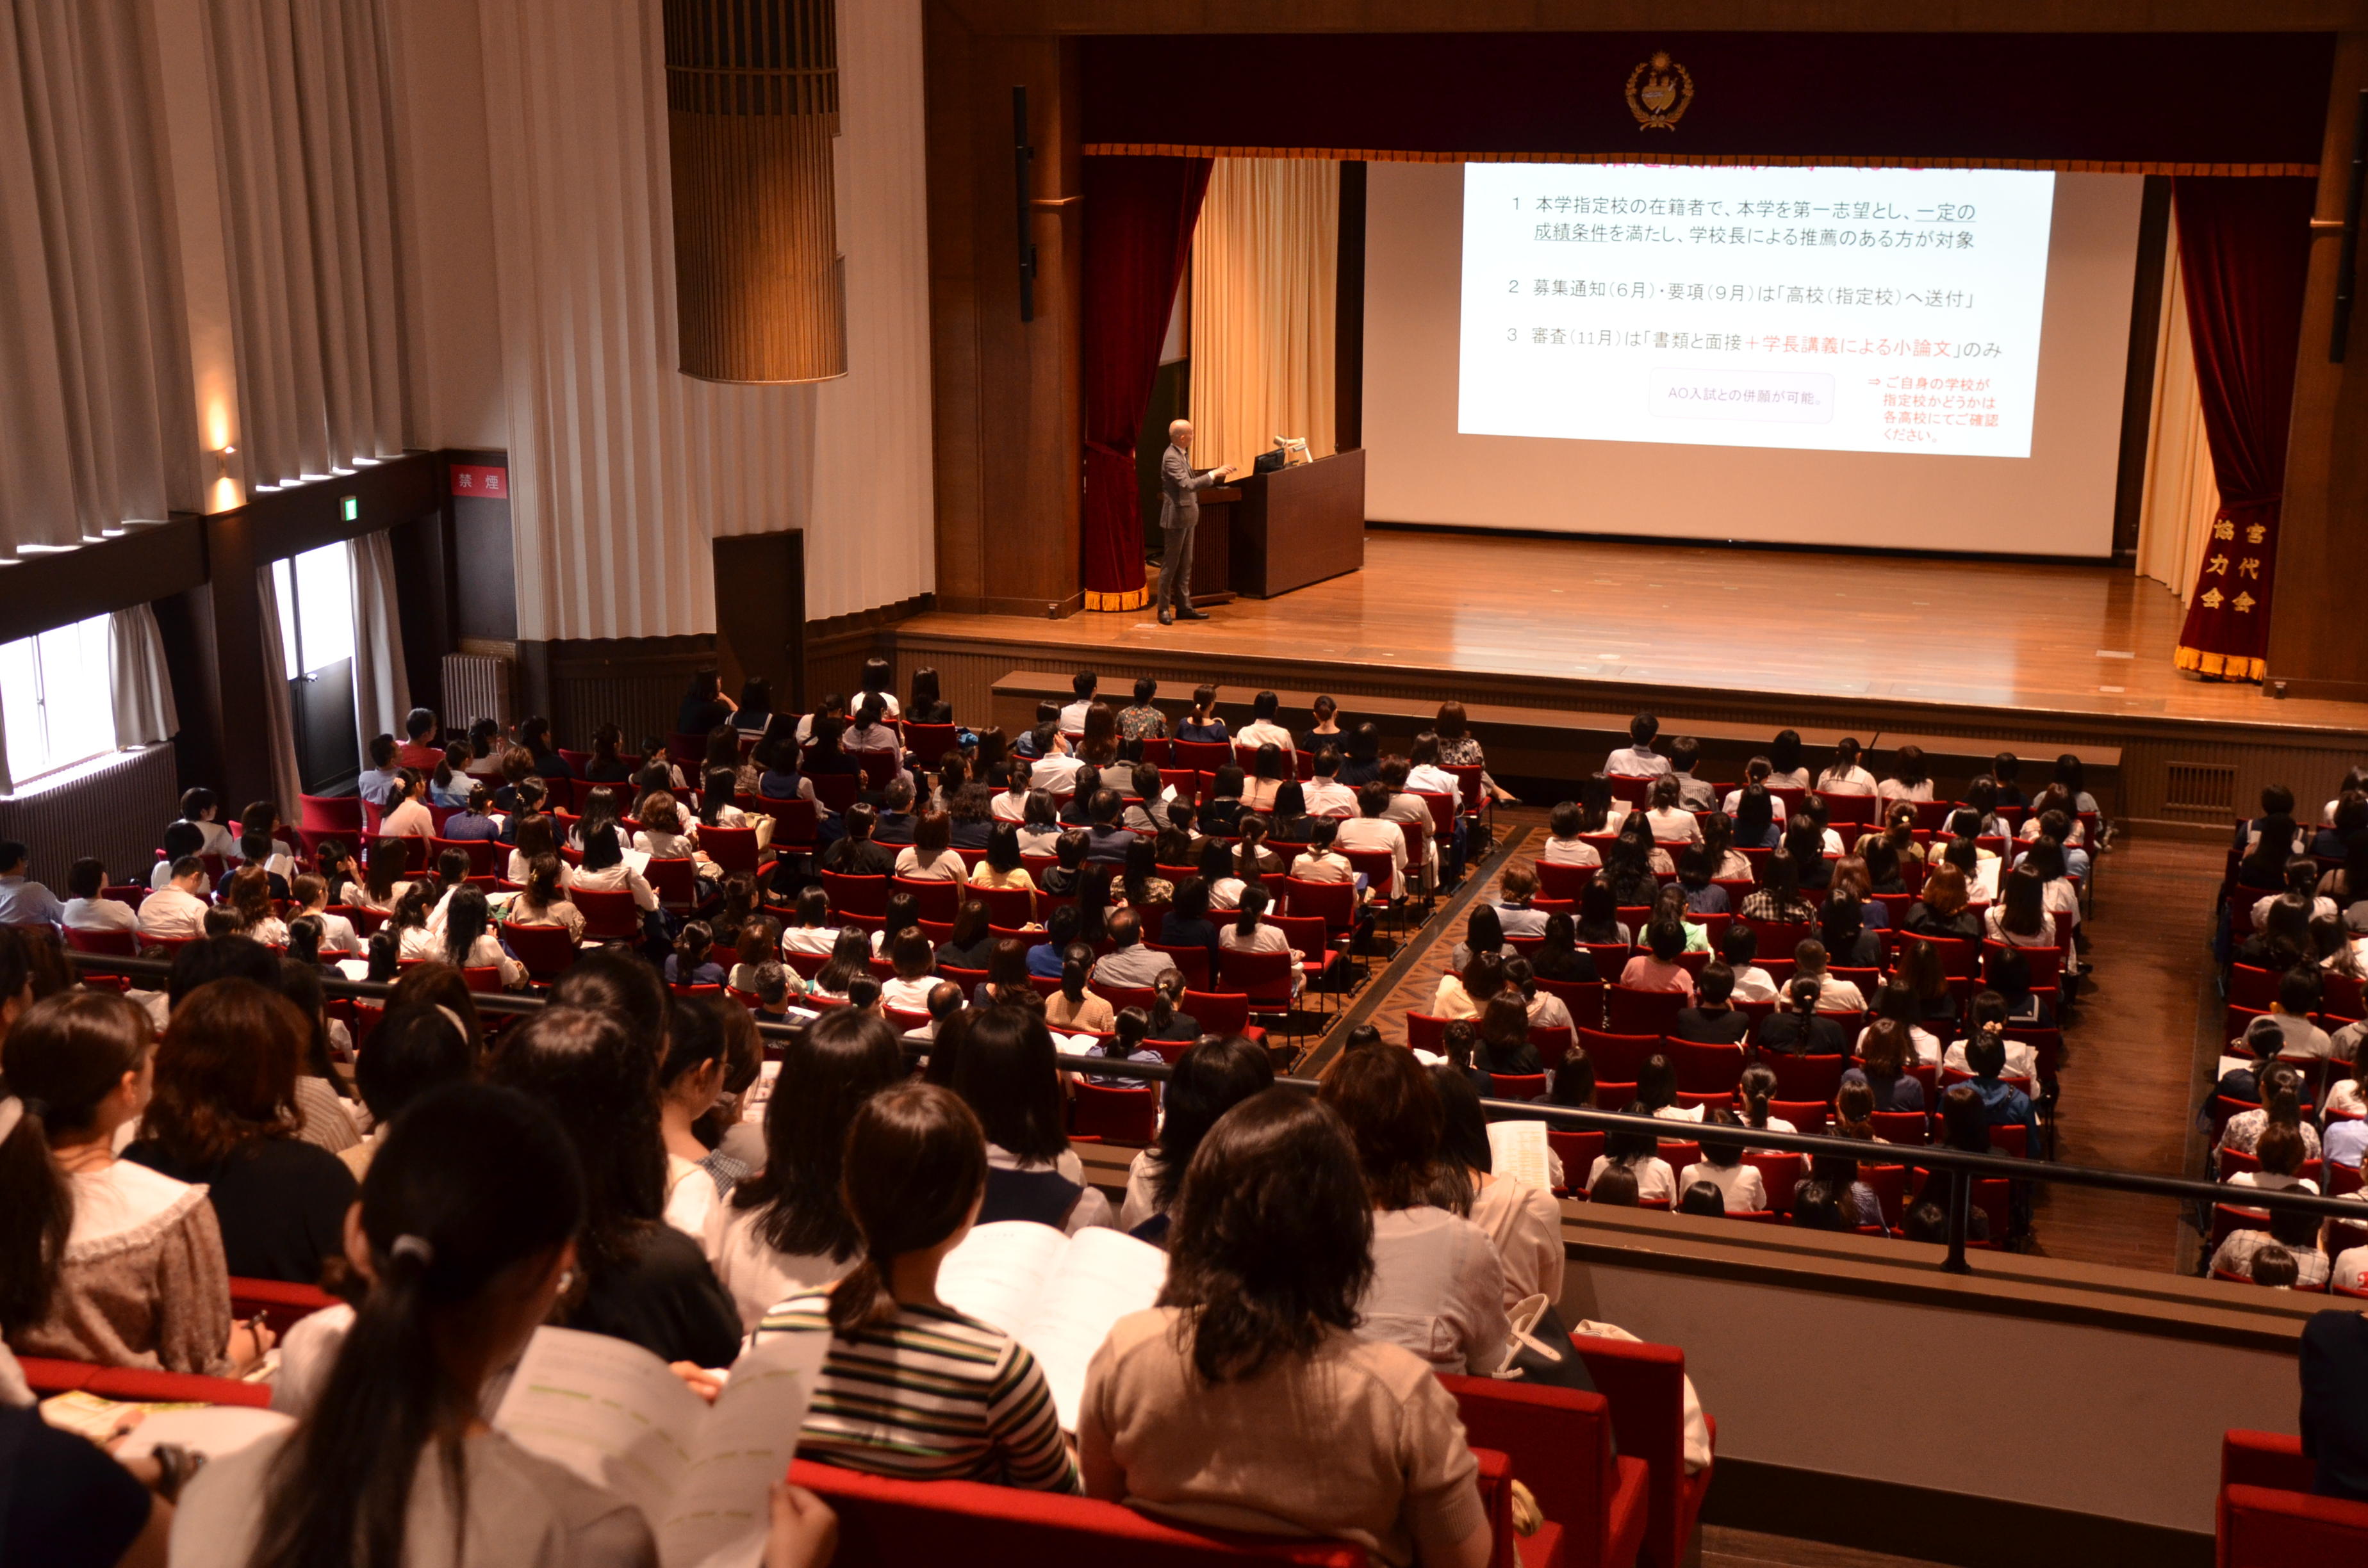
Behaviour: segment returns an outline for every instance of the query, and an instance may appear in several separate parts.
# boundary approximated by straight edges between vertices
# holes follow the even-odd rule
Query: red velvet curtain
[[[1095,156],[1083,159],[1083,324],[1085,441],[1082,539],[1085,609],[1126,611],[1146,603],[1136,441],[1158,368],[1158,358],[1212,166],[1211,159],[1159,156]]]
[[[2177,666],[2230,678],[2260,680],[2264,673],[2283,474],[2316,188],[2308,178],[2176,177],[2174,201],[2201,408],[2221,502],[2176,652]]]

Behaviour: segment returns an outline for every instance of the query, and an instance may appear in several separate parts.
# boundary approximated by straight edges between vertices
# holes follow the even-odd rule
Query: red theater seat
[[[1559,1527],[1561,1559],[1570,1568],[1622,1568],[1635,1562],[1648,1527],[1649,1466],[1640,1458],[1613,1455],[1613,1418],[1603,1394],[1482,1378],[1448,1375],[1440,1380],[1455,1396],[1467,1437],[1476,1450],[1501,1451],[1511,1475],[1530,1489],[1550,1527]],[[1541,1537],[1516,1545],[1524,1564],[1536,1563],[1531,1545],[1547,1546]],[[1507,1561],[1500,1540],[1496,1562]]]
[[[2298,1437],[2233,1429],[2224,1435],[2222,1479],[2216,1508],[2217,1568],[2295,1568],[2299,1565],[2358,1562],[2368,1550],[2368,1505],[2311,1494],[2312,1463],[2302,1455]]]
[[[803,1460],[791,1464],[789,1479],[818,1494],[838,1516],[839,1538],[834,1568],[906,1568],[924,1563],[1027,1564],[1121,1563],[1130,1568],[1188,1568],[1261,1559],[1334,1568],[1365,1568],[1364,1550],[1341,1541],[1201,1534],[1167,1525],[1119,1504],[969,1482],[910,1482],[881,1477]]]

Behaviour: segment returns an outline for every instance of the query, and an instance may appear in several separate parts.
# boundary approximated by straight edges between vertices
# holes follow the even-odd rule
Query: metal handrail
[[[2174,1199],[2209,1206],[2232,1202],[2232,1189],[2221,1183],[1963,1151],[1930,1145],[1881,1144],[1882,1159],[1869,1160],[1866,1142],[1823,1135],[1680,1122],[1625,1112],[1483,1098],[1484,1109],[1503,1118],[1535,1119],[1575,1130],[1612,1131],[1652,1130],[1657,1138],[1680,1130],[1688,1142],[1964,1173],[1971,1177],[2060,1184]],[[2248,1187],[2241,1189],[2241,1207],[2304,1211],[2368,1224],[2368,1201]],[[1172,1065],[1057,1051],[1056,1059],[1064,1070],[1156,1083],[1173,1077]],[[77,952],[66,954],[78,971],[165,983],[170,976],[170,960]],[[1972,1181],[1953,1183],[1946,1271],[1972,1272],[1965,1252],[1970,1224]],[[532,1015],[548,1005],[542,996],[507,993],[472,993],[479,1012],[508,1016]],[[329,996],[384,1001],[393,993],[392,984],[354,981],[324,971],[322,991]],[[796,1037],[804,1024],[759,1022],[756,1026],[760,1037],[780,1041]],[[1277,1084],[1311,1092],[1320,1086],[1315,1079],[1279,1077]],[[927,1054],[927,1041],[906,1039],[904,1049],[915,1059]]]

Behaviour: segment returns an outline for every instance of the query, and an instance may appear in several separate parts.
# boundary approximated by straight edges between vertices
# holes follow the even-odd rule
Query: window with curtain
[[[109,671],[109,619],[104,615],[0,646],[0,726],[5,728],[8,778],[14,789],[115,750],[116,742]]]
[[[350,556],[342,541],[273,562],[285,676],[290,680],[354,656],[356,650]]]

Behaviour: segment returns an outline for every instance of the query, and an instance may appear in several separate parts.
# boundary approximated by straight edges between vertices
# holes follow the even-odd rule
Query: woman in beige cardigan
[[[35,1005],[15,1021],[0,1051],[10,1096],[0,1101],[0,1209],[23,1217],[44,1216],[52,1228],[0,1224],[0,1244],[26,1256],[0,1258],[0,1276],[33,1291],[53,1278],[39,1319],[20,1324],[0,1310],[8,1342],[19,1352],[129,1368],[226,1374],[245,1371],[269,1347],[268,1330],[233,1322],[222,1243],[207,1189],[114,1157],[116,1131],[140,1114],[150,1096],[153,1048],[148,1019],[139,1007],[112,992],[69,991]],[[16,1298],[19,1285],[0,1286],[0,1297]]]

